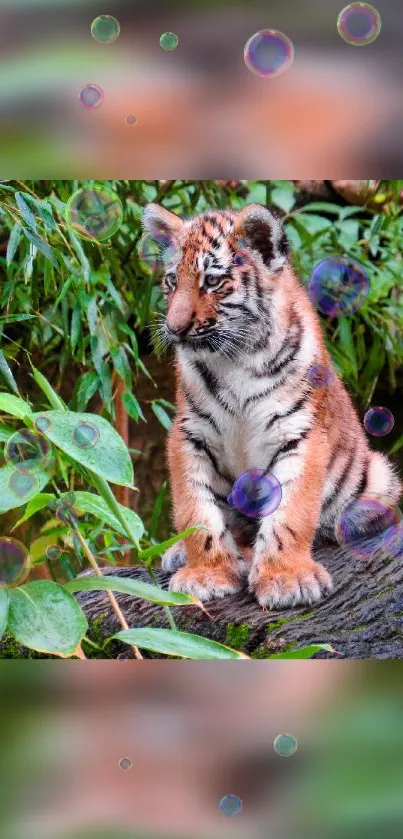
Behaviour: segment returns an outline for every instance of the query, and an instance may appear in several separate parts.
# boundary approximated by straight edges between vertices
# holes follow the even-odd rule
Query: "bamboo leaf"
[[[134,644],[141,649],[145,649],[165,655],[170,655],[183,658],[206,660],[231,659],[249,659],[246,655],[209,639],[184,632],[152,628],[142,628],[125,630],[119,632],[113,637],[130,645]]]
[[[89,591],[97,591],[108,590],[120,593],[131,595],[156,604],[171,606],[180,606],[199,605],[197,599],[189,595],[167,591],[153,585],[137,580],[129,578],[114,577],[113,574],[101,577],[97,576],[92,577],[80,577],[64,585],[68,592]]]
[[[19,644],[34,650],[57,655],[64,658],[74,655],[88,628],[86,617],[73,596],[62,586],[54,582],[40,580],[23,585],[9,592],[10,603],[9,610],[8,630]]]

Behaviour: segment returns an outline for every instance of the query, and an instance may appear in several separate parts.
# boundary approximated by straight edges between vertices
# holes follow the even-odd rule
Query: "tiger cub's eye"
[[[165,285],[166,285],[168,289],[172,290],[176,287],[177,283],[176,275],[172,274],[168,274],[166,275],[165,276]]]
[[[221,276],[205,276],[204,281],[205,286],[212,289],[217,288],[223,283],[225,278]]]

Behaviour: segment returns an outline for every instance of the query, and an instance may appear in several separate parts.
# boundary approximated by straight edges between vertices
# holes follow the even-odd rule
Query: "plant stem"
[[[78,527],[74,524],[71,525],[94,572],[97,576],[104,577],[96,561]],[[107,591],[106,593],[109,599],[113,609],[123,629],[128,631],[129,627],[126,621],[114,595],[111,591]],[[143,658],[138,648],[134,645],[131,645],[136,658],[141,659]]]

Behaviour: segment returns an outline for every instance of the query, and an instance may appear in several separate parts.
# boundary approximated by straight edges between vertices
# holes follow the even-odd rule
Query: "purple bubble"
[[[88,110],[92,110],[98,108],[102,103],[104,99],[104,93],[101,87],[95,84],[88,84],[81,88],[79,95],[79,102],[84,108]]]
[[[391,411],[385,407],[377,406],[369,409],[366,413],[363,421],[364,427],[368,434],[377,437],[383,437],[390,433],[394,426],[394,417]]]
[[[262,78],[273,78],[285,72],[292,64],[294,60],[294,47],[290,39],[283,33],[276,30],[267,29],[255,33],[247,42],[244,48],[244,58],[247,68],[256,75]]]
[[[385,498],[366,495],[349,504],[344,510],[336,526],[336,537],[339,544],[348,549],[359,559],[368,560],[376,553],[383,548],[384,542],[395,528],[400,525],[401,520],[399,510],[395,507],[388,504]]]
[[[382,545],[383,553],[390,558],[403,557],[403,526],[401,522],[399,524],[389,528],[384,537]]]
[[[321,364],[312,364],[307,372],[308,379],[312,386],[316,388],[329,387],[333,382],[335,378],[335,374],[330,366]]]
[[[369,4],[364,2],[353,2],[343,8],[338,17],[337,24],[337,28],[340,36],[349,44],[355,46],[364,46],[369,44],[376,40],[380,33],[382,28],[381,17],[376,8]]]
[[[219,807],[222,813],[227,816],[231,816],[239,814],[242,810],[242,801],[237,795],[230,794],[223,797],[219,803]]]
[[[241,474],[234,483],[232,490],[227,499],[229,506],[235,508],[244,515],[250,518],[264,517],[273,513],[278,507],[281,501],[282,495],[281,485],[275,476],[271,474],[265,474],[264,470],[256,469],[252,469]]]
[[[331,257],[322,261],[315,266],[307,285],[307,292],[311,301],[320,312],[330,317],[336,317],[352,315],[363,306],[368,296],[370,284],[368,276],[363,267],[355,261],[346,257]]]

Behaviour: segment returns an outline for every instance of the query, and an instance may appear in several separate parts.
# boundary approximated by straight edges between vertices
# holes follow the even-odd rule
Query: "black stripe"
[[[349,453],[349,457],[335,488],[333,490],[331,494],[324,502],[322,507],[323,511],[326,511],[336,499],[348,476],[352,468],[355,458],[355,449]]]
[[[208,551],[211,549],[213,539],[211,535],[208,535],[205,542],[205,550]]]
[[[201,377],[206,388],[215,399],[221,407],[228,411],[231,415],[236,416],[236,411],[219,395],[220,385],[218,380],[216,377],[204,363],[200,361],[196,361],[192,364]],[[233,393],[227,388],[227,390],[233,398],[235,398]]]
[[[230,484],[234,482],[233,477],[226,472],[221,472],[216,457],[210,450],[204,440],[193,434],[183,427],[180,429],[188,441],[198,452],[202,452],[207,456],[217,475]]]
[[[273,534],[276,540],[277,545],[277,549],[280,553],[283,549],[283,543],[282,541],[275,531],[273,529]]]
[[[305,406],[309,399],[310,395],[311,394],[307,393],[298,400],[286,413],[282,414],[275,414],[268,422],[265,427],[266,432],[276,421],[291,416]]]
[[[369,463],[368,460],[366,460],[363,467],[363,472],[358,486],[354,493],[356,497],[361,496],[365,491],[367,483],[367,475]]]
[[[210,424],[219,435],[220,433],[219,428],[212,416],[207,414],[200,409],[196,404],[193,399],[188,392],[182,385],[182,390],[190,408],[199,418],[204,420]]]
[[[267,474],[270,470],[279,459],[281,457],[285,454],[289,454],[295,450],[299,445],[310,433],[312,429],[310,428],[303,432],[296,438],[289,440],[280,447],[276,453],[271,459],[265,470]]]
[[[250,396],[244,401],[243,406],[244,410],[249,404],[259,401],[259,400],[264,398],[269,395],[272,391],[272,388],[267,388],[263,391],[261,391],[255,394]]]
[[[289,532],[294,539],[298,538],[296,536],[296,534],[295,532],[289,525],[285,524],[284,524],[284,528]]]

